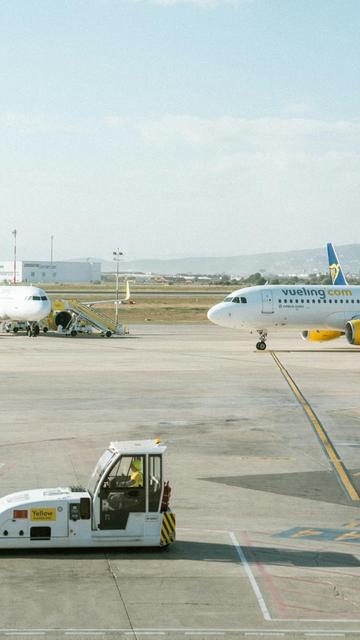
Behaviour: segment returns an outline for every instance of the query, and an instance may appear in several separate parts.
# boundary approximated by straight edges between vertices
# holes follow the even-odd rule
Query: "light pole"
[[[122,253],[118,247],[117,249],[113,251],[113,258],[116,262],[116,297],[115,318],[115,322],[116,326],[118,325],[119,303],[119,262],[122,255],[123,257],[123,251]]]
[[[17,256],[16,254],[17,250],[17,246],[16,242],[17,238],[17,231],[15,228],[12,232],[12,233],[14,237],[14,266],[13,281],[15,285],[16,283],[16,264]]]
[[[54,237],[55,236],[51,235],[51,265],[53,262],[53,245]]]

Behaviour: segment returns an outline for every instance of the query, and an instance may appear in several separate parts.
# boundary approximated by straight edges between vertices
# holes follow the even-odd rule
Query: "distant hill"
[[[328,267],[326,247],[324,243],[324,247],[317,249],[308,249],[284,252],[277,252],[225,257],[198,257],[175,259],[142,259],[130,261],[122,260],[120,264],[120,271],[134,272],[138,271],[172,275],[179,273],[202,274],[226,273],[232,275],[246,276],[259,271],[268,274],[282,275],[321,272],[326,272]],[[335,247],[345,272],[360,275],[360,244],[349,244]],[[116,269],[114,262],[95,258],[82,259],[101,263],[103,272],[112,272]]]

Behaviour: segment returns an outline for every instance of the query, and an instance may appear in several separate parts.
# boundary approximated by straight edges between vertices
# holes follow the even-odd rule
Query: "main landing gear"
[[[32,322],[27,324],[27,335],[30,337],[36,337],[38,336],[40,332],[40,328],[38,324],[36,322]]]
[[[268,332],[260,330],[262,331],[258,331],[260,339],[260,341],[256,343],[256,349],[259,350],[264,350],[266,349],[266,345],[267,333]]]

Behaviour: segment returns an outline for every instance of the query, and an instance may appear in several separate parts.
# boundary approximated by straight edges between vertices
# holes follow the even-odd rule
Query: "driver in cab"
[[[133,458],[131,464],[130,468],[130,472],[131,486],[136,487],[143,487],[143,479],[142,466],[142,462],[141,458]]]

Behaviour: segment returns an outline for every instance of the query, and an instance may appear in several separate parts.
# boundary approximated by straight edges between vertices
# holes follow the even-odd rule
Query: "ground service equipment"
[[[112,442],[99,459],[91,476],[87,488],[75,487],[30,490],[11,494],[0,499],[0,549],[37,548],[166,546],[175,541],[175,516],[169,507],[170,487],[163,479],[165,446],[158,440]]]

